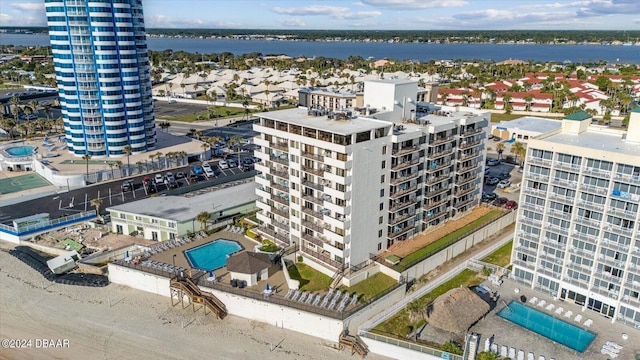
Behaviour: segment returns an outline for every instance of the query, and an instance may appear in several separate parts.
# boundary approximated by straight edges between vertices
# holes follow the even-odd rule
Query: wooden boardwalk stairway
[[[211,293],[206,292],[202,292],[200,288],[189,278],[182,278],[176,277],[170,280],[170,285],[172,304],[174,307],[178,303],[182,303],[184,309],[184,294],[188,297],[195,310],[195,303],[202,303],[205,307],[205,314],[207,309],[213,312],[220,319],[224,319],[228,313],[225,305],[215,296]],[[179,300],[174,304],[173,298],[175,297]]]

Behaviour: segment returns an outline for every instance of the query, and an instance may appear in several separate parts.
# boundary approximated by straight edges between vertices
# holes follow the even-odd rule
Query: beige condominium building
[[[259,212],[257,216],[264,224],[257,229],[262,235],[284,246],[296,244],[300,255],[331,273],[359,266],[394,243],[408,239],[431,226],[435,226],[454,216],[459,216],[480,203],[485,152],[484,139],[490,114],[466,111],[441,111],[430,114],[416,113],[417,81],[389,79],[365,82],[364,107],[333,111],[312,107],[283,110],[259,114],[260,122],[253,127],[259,133],[253,141],[262,148],[255,155],[263,160],[255,166],[261,173],[256,177]]]
[[[566,301],[573,302],[611,319],[640,328],[640,233],[638,229],[640,194],[640,112],[638,108],[632,113],[627,132],[593,125],[591,117],[582,111],[565,117],[560,129],[529,140],[528,144],[512,258],[514,275],[517,280]]]

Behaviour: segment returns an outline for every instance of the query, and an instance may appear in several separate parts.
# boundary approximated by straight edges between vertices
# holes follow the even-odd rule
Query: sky
[[[300,29],[363,30],[581,30],[640,30],[640,0],[441,0],[215,0],[143,0],[146,28]],[[0,26],[46,26],[44,0],[0,0]]]

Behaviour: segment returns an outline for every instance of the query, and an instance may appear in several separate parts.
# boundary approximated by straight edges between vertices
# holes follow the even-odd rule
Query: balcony
[[[271,224],[287,232],[290,230],[290,226],[288,224],[276,221],[277,220],[273,219],[271,220]]]
[[[322,162],[324,161],[324,156],[303,151],[301,153],[303,157],[311,159]]]
[[[525,161],[529,164],[538,165],[549,167],[551,167],[552,163],[553,162],[549,159],[545,159],[534,157],[530,157]]]
[[[391,185],[396,185],[416,178],[419,176],[419,172],[415,171],[417,172],[413,172],[406,175],[401,175],[395,178],[392,178],[390,182]]]
[[[459,146],[459,149],[465,149],[482,144],[482,142],[480,141],[474,141],[470,142],[461,142]]]
[[[612,250],[626,253],[629,249],[631,245],[627,245],[616,242],[605,238],[601,241],[601,245],[607,248]]]
[[[478,163],[472,163],[468,165],[463,167],[460,167],[455,171],[459,174],[463,174],[469,171],[476,169],[478,169]]]
[[[281,244],[279,245],[289,246],[289,237],[282,234],[276,232],[266,227],[256,227],[255,230],[267,237],[274,240],[276,243]]]
[[[429,146],[434,146],[448,142],[450,142],[454,140],[456,138],[453,136],[447,136],[449,137],[437,138],[427,144]]]
[[[431,160],[434,160],[438,158],[446,155],[451,154],[454,152],[454,148],[449,148],[440,151],[429,153],[427,154],[427,158]]]
[[[319,191],[324,191],[324,186],[310,181],[304,181],[303,180],[302,185]]]
[[[432,213],[431,215],[428,214],[423,216],[422,221],[428,225],[429,222],[435,219],[442,217],[448,213],[447,211],[443,211],[443,212]]]
[[[406,168],[410,166],[416,165],[419,163],[419,159],[415,159],[415,160],[408,161],[404,161],[392,167],[391,170],[394,171],[400,170]]]
[[[453,176],[446,174],[448,175],[441,175],[436,177],[432,176],[427,177],[426,181],[424,182],[428,185],[432,185],[442,181],[450,179]]]
[[[333,260],[327,255],[302,246],[301,251],[304,253],[332,268],[335,270],[340,269],[341,269],[345,266],[343,264],[337,261]]]
[[[289,166],[290,162],[289,162],[288,158],[283,158],[276,156],[271,156],[269,160],[285,166]]]
[[[609,223],[605,223],[605,230],[609,232],[611,232],[629,237],[631,237],[633,230],[632,228],[625,228],[621,226],[617,225],[613,225]]]
[[[447,191],[451,189],[451,185],[450,184],[448,185],[439,187],[435,188],[436,187],[431,188],[425,192],[425,199],[431,198],[437,195]]]
[[[396,217],[390,220],[390,224],[393,225],[395,225],[406,220],[415,216],[415,214],[407,213]]]
[[[555,209],[550,208],[547,210],[547,214],[555,217],[564,219],[569,220],[571,214],[567,212],[562,211]]]
[[[537,249],[532,248],[523,246],[516,246],[515,249],[518,252],[532,256],[534,256],[534,258],[537,254]]]
[[[281,178],[288,179],[289,177],[289,175],[287,171],[280,171],[275,169],[277,168],[269,168],[269,173],[275,176],[277,176]]]
[[[272,200],[277,202],[288,206],[289,205],[289,201],[287,198],[275,195],[272,195],[271,198]]]
[[[414,145],[407,147],[397,150],[393,150],[391,155],[394,157],[396,157],[411,153],[416,152],[420,150],[420,147],[417,145]]]
[[[577,173],[580,171],[580,165],[572,164],[564,162],[557,161],[555,164],[555,166],[556,168],[566,170]]]
[[[388,237],[389,239],[393,239],[407,233],[415,228],[414,227],[413,225],[411,226],[407,226],[397,231],[391,231],[388,233]]]
[[[271,143],[270,142],[269,147],[276,149],[277,149],[288,152],[289,150],[288,143],[284,142],[280,142],[276,143]]]
[[[589,280],[587,280],[591,277],[589,276],[588,275],[586,280],[578,279],[567,276],[565,276],[564,278],[563,276],[563,281],[577,286],[581,288],[587,288],[589,283]]]
[[[610,214],[614,214],[618,216],[632,220],[636,218],[637,213],[632,211],[626,211],[622,209],[613,207],[608,209],[608,213]]]
[[[308,173],[309,173],[322,177],[324,176],[324,171],[319,169],[316,169],[312,167],[302,166],[302,170]]]
[[[638,175],[634,175],[618,173],[614,173],[614,179],[620,181],[636,185],[640,185],[640,176]]]
[[[304,207],[302,210],[303,213],[310,215],[318,219],[322,220],[324,219],[324,215],[322,213],[315,211],[312,209]]]
[[[303,200],[311,202],[318,205],[322,205],[323,204],[323,200],[320,198],[314,196],[308,195],[303,195],[302,198]]]
[[[287,218],[291,217],[288,211],[284,211],[279,209],[275,207],[272,207],[270,211],[271,213]]]
[[[270,187],[284,192],[288,192],[289,190],[290,189],[286,186],[273,182],[271,182],[270,185]]]
[[[541,227],[543,221],[530,218],[524,217],[524,216],[519,219],[521,223],[523,223],[539,227]]]
[[[456,202],[454,202],[453,207],[458,209],[471,203],[477,200],[472,197],[468,197],[470,198]]]
[[[612,173],[611,171],[596,168],[584,167],[583,169],[583,173],[608,179],[611,177]]]
[[[591,202],[590,201],[578,200],[578,206],[579,206],[586,209],[595,209],[600,211],[604,211],[604,204]]]
[[[606,195],[607,193],[607,188],[591,185],[585,184],[581,184],[580,186],[580,190],[598,194],[601,195]]]
[[[477,189],[476,187],[471,187],[467,188],[461,189],[455,192],[454,193],[454,197],[461,197]]]
[[[394,212],[412,205],[414,205],[416,204],[416,200],[415,199],[413,200],[411,202],[411,200],[403,202],[398,202],[391,206],[389,210],[390,212]]]
[[[430,173],[432,173],[442,169],[448,167],[452,165],[452,161],[450,160],[437,164],[439,163],[435,163],[435,166],[431,164],[428,165],[430,166],[426,166],[426,171]]]
[[[557,194],[555,193],[551,193],[550,198],[556,201],[562,202],[566,204],[573,204],[575,198]]]
[[[401,196],[409,193],[414,192],[417,190],[417,184],[413,186],[405,189],[403,190],[399,190],[389,195],[391,199],[396,199]]]
[[[423,205],[423,210],[425,210],[427,211],[432,209],[438,206],[449,202],[451,200],[447,198],[444,199],[439,200],[435,201],[432,201],[428,202]]]
[[[474,128],[472,129],[467,129],[459,135],[462,137],[462,138],[471,136],[479,133],[483,131],[483,128]]]
[[[307,234],[303,234],[302,238],[307,241],[313,243],[313,244],[322,248],[326,240],[325,240],[321,238],[317,237]]]
[[[527,178],[540,181],[545,182],[545,183],[549,181],[549,176],[547,175],[536,173],[531,172],[527,172],[526,177]]]
[[[478,180],[478,177],[474,176],[468,176],[466,177],[460,177],[456,180],[455,185],[460,186],[469,183],[469,182],[474,180]]]
[[[576,189],[577,185],[578,185],[577,182],[573,181],[570,181],[566,179],[557,178],[553,178],[553,180],[552,181],[557,184],[566,188],[572,189]]]
[[[322,233],[323,233],[324,229],[323,227],[317,224],[310,221],[304,220],[302,220],[302,225],[305,227],[317,232]]]
[[[531,261],[525,261],[515,258],[517,259],[512,259],[512,263],[515,265],[516,265],[527,268],[533,270],[535,269],[535,262]]]
[[[592,226],[597,227],[600,225],[601,221],[598,220],[576,215],[573,220],[578,223],[580,224]]]

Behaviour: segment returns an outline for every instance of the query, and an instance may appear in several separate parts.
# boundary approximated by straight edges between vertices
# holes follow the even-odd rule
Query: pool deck
[[[557,360],[610,359],[608,355],[601,354],[601,348],[608,341],[613,341],[624,347],[619,354],[618,359],[634,359],[636,353],[640,353],[640,342],[632,339],[640,339],[640,331],[619,323],[613,323],[608,319],[593,311],[587,309],[583,311],[581,306],[568,301],[554,300],[551,296],[526,287],[522,284],[506,279],[501,286],[497,287],[487,281],[484,285],[499,293],[500,297],[497,306],[469,330],[481,334],[479,352],[484,350],[485,339],[494,336],[494,343],[498,344],[498,352],[503,345],[516,348],[516,355],[519,350],[524,350],[526,360],[528,352],[533,352],[536,360],[541,354],[548,360],[552,358]],[[525,295],[527,299],[527,306],[533,307],[537,310],[596,334],[595,338],[586,351],[580,353],[526,329],[498,316],[499,311],[512,301],[520,301],[520,295]],[[545,307],[535,306],[528,301],[534,297],[546,301]],[[588,328],[583,325],[587,319],[593,319],[593,324]],[[558,307],[562,307],[564,311],[561,316],[555,313]],[[573,312],[572,318],[568,318],[563,315],[569,310]],[[574,321],[576,314],[582,314],[581,322]],[[545,310],[550,303],[555,305],[554,310]],[[620,336],[624,333],[628,334],[629,339],[625,341]],[[515,288],[519,288],[519,293],[515,293]]]

